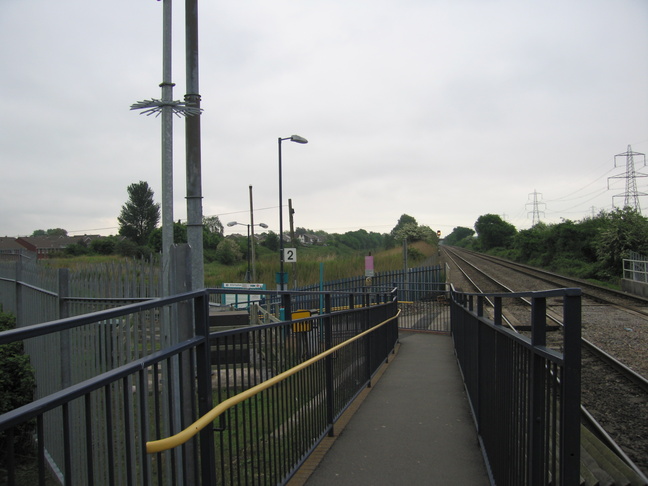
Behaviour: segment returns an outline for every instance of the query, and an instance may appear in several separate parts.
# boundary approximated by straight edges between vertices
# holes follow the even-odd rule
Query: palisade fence
[[[0,262],[0,309],[15,314],[18,329],[42,323],[95,312],[160,296],[161,283],[159,267],[152,262],[138,261],[106,263],[91,265],[76,270],[47,268],[35,259],[22,259],[15,262]],[[85,325],[25,340],[25,351],[30,357],[36,380],[35,400],[39,400],[120,366],[125,365],[161,348],[162,329],[159,309],[95,322]],[[64,418],[61,414],[49,413],[41,424],[48,439],[46,453],[53,474],[60,475],[60,465],[65,463],[62,424]],[[83,403],[78,401],[70,404],[67,414],[76,417],[81,416]],[[73,421],[73,429],[78,432],[82,424]],[[115,400],[102,406],[121,406]],[[93,411],[93,416],[102,412],[98,408]],[[92,444],[101,450],[101,444]]]
[[[358,303],[336,312],[331,308],[332,293],[325,294],[325,313],[301,319],[211,332],[210,297],[219,297],[229,291],[221,289],[205,289],[158,299],[152,299],[87,314],[34,325],[0,333],[0,345],[21,340],[29,350],[36,342],[45,341],[42,353],[57,354],[47,344],[70,341],[75,366],[92,366],[100,359],[105,359],[107,369],[0,416],[0,437],[6,445],[0,456],[0,483],[15,484],[21,462],[37,474],[19,484],[50,484],[53,476],[62,484],[161,484],[284,484],[326,435],[332,434],[335,421],[364,388],[393,350],[398,338],[398,309],[394,291],[379,295],[347,293],[346,301]],[[148,444],[180,432],[220,403],[264,382],[269,378],[282,379],[227,410],[194,437],[169,450],[151,451]],[[176,343],[166,346],[149,333],[151,329],[162,330],[166,315],[182,330]],[[295,292],[264,292],[267,298],[281,299],[288,312],[294,307]],[[36,450],[27,454],[18,448],[24,435],[33,436]]]
[[[159,264],[150,261],[136,260],[87,265],[76,269],[52,269],[39,264],[35,259],[23,259],[18,262],[0,262],[0,303],[6,312],[11,312],[18,316],[18,327],[65,317],[76,315],[161,296],[162,292],[161,270]],[[333,292],[333,307],[349,305],[342,297],[336,297],[337,292],[370,293],[398,287],[400,307],[404,313],[400,323],[401,328],[425,329],[449,332],[449,311],[445,278],[445,271],[441,265],[375,273],[373,277],[354,277],[330,281],[298,288],[304,293],[295,304],[295,308],[316,310],[323,308],[323,297],[314,297],[312,292]]]

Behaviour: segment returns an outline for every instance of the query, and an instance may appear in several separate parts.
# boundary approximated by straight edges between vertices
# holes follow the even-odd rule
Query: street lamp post
[[[251,242],[250,233],[251,226],[259,226],[263,228],[268,228],[267,224],[261,223],[256,224],[252,225],[233,221],[226,224],[230,227],[237,225],[247,226],[247,262],[248,266],[246,276],[245,278],[246,282],[250,283],[250,279],[251,273],[250,274],[251,266],[251,244],[253,245],[255,243]]]
[[[284,138],[278,137],[278,157],[279,179],[279,237],[280,251],[279,249],[280,263],[279,289],[284,291],[284,256],[283,233],[283,212],[282,179],[282,141],[287,140],[302,144],[308,143],[308,140],[298,135],[294,135]]]

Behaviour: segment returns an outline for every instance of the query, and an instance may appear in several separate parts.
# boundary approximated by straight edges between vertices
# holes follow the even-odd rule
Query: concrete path
[[[300,472],[289,485],[304,484],[308,486],[332,485],[374,485],[490,485],[479,446],[473,421],[454,354],[451,337],[444,335],[401,331],[399,351],[378,381],[364,398],[342,431],[336,423],[336,438],[327,447],[318,464],[309,464],[312,471]]]

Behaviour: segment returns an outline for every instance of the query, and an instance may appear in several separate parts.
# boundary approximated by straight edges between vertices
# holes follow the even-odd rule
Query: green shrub
[[[6,413],[14,409],[29,403],[33,400],[33,394],[35,386],[34,372],[28,356],[24,352],[23,343],[21,341],[0,345],[0,414]],[[28,455],[32,447],[31,432],[33,428],[32,422],[14,428],[14,451],[17,457]],[[11,314],[0,312],[0,332],[6,331],[15,328],[16,324],[15,317]],[[6,432],[1,432],[0,437],[0,451],[8,451],[8,438]],[[0,454],[0,465],[4,461],[4,457]]]

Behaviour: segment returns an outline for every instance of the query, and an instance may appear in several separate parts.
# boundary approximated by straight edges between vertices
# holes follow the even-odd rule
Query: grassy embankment
[[[298,286],[303,286],[318,283],[320,278],[320,263],[324,264],[324,279],[328,281],[364,275],[364,257],[369,253],[365,251],[344,250],[331,247],[298,247],[298,258],[296,265]],[[204,268],[205,276],[206,287],[216,287],[225,282],[244,282],[248,262],[245,260],[233,265],[224,265],[216,262],[206,263]],[[275,276],[279,269],[278,253],[259,247],[257,251],[256,274],[256,283],[264,283],[268,289],[276,289]],[[68,268],[72,270],[79,269],[89,265],[123,261],[128,260],[118,256],[102,256],[96,255],[65,258],[55,258],[41,261],[46,265],[53,268]],[[381,272],[401,269],[403,265],[402,247],[385,250],[373,251],[375,272]],[[437,251],[436,247],[424,242],[420,241],[411,244],[408,264],[411,268],[420,265]],[[294,285],[293,264],[285,264],[284,269],[289,275],[290,288]]]

